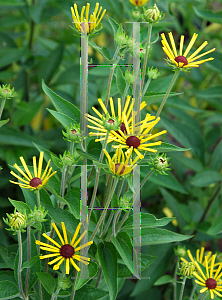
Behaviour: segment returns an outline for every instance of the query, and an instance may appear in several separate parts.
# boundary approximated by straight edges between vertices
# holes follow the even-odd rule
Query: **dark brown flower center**
[[[124,123],[122,122],[120,126],[120,130],[124,133],[126,133],[126,128]],[[118,134],[121,135],[119,131],[114,131]]]
[[[208,278],[205,283],[207,288],[210,289],[215,289],[217,285],[217,284],[216,280],[212,278]]]
[[[37,187],[42,184],[42,180],[40,178],[36,177],[32,178],[32,180],[30,182],[30,186],[35,187]]]
[[[175,61],[178,63],[183,63],[183,67],[184,66],[188,64],[187,58],[183,56],[179,56],[175,58]]]
[[[140,0],[135,0],[135,4],[138,5],[139,1]]]
[[[128,137],[126,141],[126,145],[130,146],[128,147],[138,148],[140,144],[140,140],[135,136],[132,136]]]
[[[63,245],[60,249],[60,255],[65,258],[70,258],[74,255],[75,251],[73,247],[71,245],[67,244],[65,245]]]
[[[164,163],[164,160],[161,158],[160,157],[160,162],[163,163]]]
[[[120,163],[116,163],[118,164],[115,164],[115,175],[117,173],[121,164]],[[125,165],[123,165],[119,173],[117,174],[122,175],[125,169]]]
[[[114,120],[113,119],[110,119],[107,121],[109,124],[113,124],[114,122]]]
[[[71,134],[76,134],[76,130],[72,129],[71,132]]]

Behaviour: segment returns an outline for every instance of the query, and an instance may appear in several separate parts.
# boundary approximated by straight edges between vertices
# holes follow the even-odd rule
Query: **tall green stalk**
[[[38,279],[39,292],[40,296],[40,300],[43,300],[43,296],[42,292],[41,281]],[[38,189],[36,193],[37,199],[37,207],[39,210],[40,204],[40,192]],[[38,240],[41,241],[41,231],[38,230]],[[37,246],[38,255],[40,255],[40,245]]]
[[[182,300],[183,298],[183,294],[186,281],[186,277],[184,277],[181,288],[179,300]]]
[[[0,110],[0,121],[1,119],[2,114],[5,104],[7,98],[5,97],[3,98],[2,99]]]
[[[22,270],[22,243],[21,232],[19,229],[17,233],[18,239],[19,253],[18,270],[17,269],[18,275],[18,284],[20,293],[23,300],[27,300],[27,298],[26,298],[23,290],[21,274]]]
[[[30,261],[31,259],[31,225],[28,225],[27,228],[27,253],[28,251],[27,260]],[[25,282],[25,295],[27,298],[28,294],[28,284],[30,272],[30,268],[27,268],[27,270]]]

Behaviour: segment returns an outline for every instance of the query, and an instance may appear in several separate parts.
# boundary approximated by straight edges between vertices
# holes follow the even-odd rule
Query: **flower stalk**
[[[22,245],[21,230],[18,230],[17,234],[18,238],[19,253],[18,270],[18,284],[20,293],[23,300],[27,300],[26,296],[25,295],[23,290],[21,274],[22,270]]]
[[[28,252],[27,259],[29,262],[31,259],[31,225],[28,225],[27,228],[27,248]],[[25,297],[29,296],[28,295],[28,284],[30,272],[30,268],[27,268],[26,278],[25,283]]]
[[[0,121],[1,119],[1,118],[5,104],[7,98],[5,97],[3,97],[2,100],[0,110]]]

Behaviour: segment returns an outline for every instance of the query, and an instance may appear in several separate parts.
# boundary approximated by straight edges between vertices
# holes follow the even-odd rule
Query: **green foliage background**
[[[189,150],[184,152],[176,151],[167,153],[171,158],[171,171],[168,176],[153,175],[144,187],[141,194],[142,212],[148,212],[161,219],[165,216],[162,210],[166,206],[171,209],[178,222],[177,228],[170,222],[164,228],[176,233],[194,235],[193,239],[180,243],[193,251],[198,247],[203,246],[208,250],[222,252],[222,216],[221,193],[222,149],[221,131],[222,115],[222,64],[221,42],[222,36],[222,1],[206,1],[195,0],[169,1],[155,1],[159,8],[166,13],[165,19],[153,27],[152,42],[156,39],[158,33],[172,31],[177,42],[182,34],[188,42],[194,32],[199,34],[195,49],[207,40],[209,44],[206,49],[217,48],[211,55],[215,60],[206,63],[188,73],[182,73],[172,91],[178,93],[168,99],[157,128],[168,130],[164,141]],[[0,0],[0,84],[11,84],[18,96],[7,101],[2,119],[10,118],[10,121],[0,129],[0,156],[2,169],[0,175],[0,219],[13,210],[8,198],[24,201],[24,197],[21,190],[8,182],[12,178],[8,165],[19,164],[19,157],[23,156],[31,165],[31,159],[41,147],[60,155],[67,149],[67,142],[62,139],[62,125],[52,116],[54,107],[42,89],[42,78],[50,89],[60,96],[79,107],[80,103],[80,71],[79,60],[80,42],[71,29],[72,22],[70,8],[74,2],[66,0],[29,0],[25,2],[17,0]],[[149,240],[142,249],[142,253],[159,257],[150,266],[143,271],[142,276],[148,278],[140,281],[118,279],[118,299],[128,299],[130,294],[132,300],[140,299],[149,295],[148,299],[171,299],[172,289],[172,279],[176,261],[173,250],[175,243],[160,245],[156,242],[150,245]],[[152,93],[143,98],[149,105],[146,112],[155,113],[173,76],[172,69],[166,65],[159,37],[158,42],[152,45],[148,65],[158,67],[162,76],[151,82],[149,89]],[[89,113],[91,106],[97,106],[98,97],[104,98],[109,72],[109,67],[89,68],[88,81],[89,79],[88,93]],[[123,25],[125,31],[130,32],[125,22],[130,20],[132,7],[127,0],[107,0],[100,3],[107,10],[107,14]],[[90,40],[101,46],[107,46],[112,56],[114,52],[114,42],[110,25],[106,17],[102,20],[103,28],[100,34]],[[7,248],[12,257],[15,256],[15,236],[4,230],[5,224],[0,220],[1,245]],[[93,63],[105,64],[105,60],[90,46],[89,56]],[[112,85],[111,94],[114,98],[121,97],[122,86],[114,80]],[[100,286],[101,292],[92,299],[108,299],[104,280]],[[147,30],[144,24],[141,33],[141,41],[145,43]],[[108,245],[99,245],[100,251],[111,251]],[[147,173],[147,167],[141,167],[141,180]],[[0,266],[5,267],[5,261],[1,251]],[[0,280],[5,280],[6,271],[0,271]],[[82,295],[87,292],[90,286],[86,285],[82,291]],[[87,1],[76,1],[79,8]],[[55,217],[53,209],[48,206],[49,213]],[[155,2],[150,0],[145,7],[151,6]],[[124,73],[127,68],[123,66],[119,69]],[[96,0],[89,3],[94,7]],[[93,187],[89,186],[89,196]],[[161,278],[164,274],[172,276]],[[84,298],[79,294],[78,299]],[[121,64],[128,63],[123,60]],[[120,240],[125,238],[120,236]]]

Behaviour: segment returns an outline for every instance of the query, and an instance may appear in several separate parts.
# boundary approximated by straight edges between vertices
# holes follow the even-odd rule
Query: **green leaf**
[[[109,16],[107,15],[108,20],[112,28],[114,36],[117,32],[119,27],[119,24],[113,19]]]
[[[154,175],[149,178],[149,181],[156,184],[158,186],[160,186],[174,190],[184,194],[187,194],[187,192],[183,187],[171,173],[172,172],[167,172],[168,176],[164,176],[160,174]],[[142,174],[145,178],[146,173],[145,168],[141,168],[141,176]]]
[[[49,84],[55,72],[58,68],[61,62],[63,54],[64,47],[63,44],[59,44],[59,46],[54,50],[45,58],[44,57],[43,61],[39,63],[38,77],[40,83],[43,79],[46,83],[47,84]]]
[[[17,0],[9,0],[11,1],[5,0],[0,0],[0,5],[3,6],[3,5],[8,6],[23,6],[27,4],[25,2],[21,2]]]
[[[88,278],[81,278],[81,272],[78,272],[77,277],[75,284],[75,290],[79,290],[81,288],[90,280],[91,280],[91,278],[95,277],[98,271],[98,265],[95,263],[91,261],[90,263],[89,261],[88,270]]]
[[[154,286],[157,286],[169,283],[174,283],[175,281],[175,280],[172,276],[168,275],[165,275],[161,277],[154,283]]]
[[[221,233],[222,231],[222,220],[221,216],[219,217],[214,221],[212,225],[207,232],[207,234],[211,235],[215,235]]]
[[[155,149],[159,152],[164,152],[179,151],[187,151],[191,149],[189,148],[183,148],[176,146],[175,145],[163,142],[161,145],[159,145],[155,146]]]
[[[8,123],[9,119],[5,120],[1,120],[0,123],[0,127],[7,123]]]
[[[219,144],[218,144],[214,150],[212,157],[211,166],[213,168],[218,170],[219,171],[222,164],[222,154],[221,156],[222,150],[222,139]]]
[[[64,127],[65,129],[67,125],[67,128],[68,126],[69,128],[72,123],[73,123],[73,119],[72,119],[64,114],[53,110],[47,108],[48,111],[61,123]]]
[[[111,59],[111,57],[108,49],[105,47],[104,46],[100,47],[95,44],[95,42],[88,42],[88,44],[101,54],[106,61],[110,63],[114,62]]]
[[[118,66],[116,70],[116,82],[118,89],[121,95],[122,93],[123,95],[126,86],[125,79],[124,81],[123,74],[121,69],[122,68]]]
[[[90,296],[90,300],[98,300],[103,298],[108,295],[108,292],[102,290],[97,288],[97,289],[89,285],[85,285],[80,289],[76,291],[76,299],[80,300],[84,300],[89,299],[89,294]]]
[[[146,213],[143,213],[139,214],[131,215],[124,223],[121,228],[121,230],[133,228],[133,218],[139,217],[141,221],[141,225],[140,223],[141,228],[149,228],[153,227],[164,226],[166,225],[174,219],[174,218],[165,217],[161,219],[157,219],[154,215]]]
[[[125,232],[119,232],[116,237],[111,236],[111,240],[115,247],[118,252],[123,260],[128,269],[130,270],[132,276],[133,273],[134,275],[134,276],[139,277],[139,275],[137,274],[134,274],[133,269],[132,252],[132,241],[129,235]]]
[[[16,126],[22,126],[28,124],[35,116],[38,112],[43,103],[43,101],[39,101],[37,102],[21,102],[16,105],[16,109],[13,113],[13,120]]]
[[[80,189],[78,187],[74,187],[66,194],[64,198],[65,198],[66,202],[68,205],[73,215],[74,215],[76,219],[80,219]]]
[[[24,49],[10,48],[4,48],[0,49],[0,68],[1,68],[5,67],[18,60],[25,54],[25,50]]]
[[[97,160],[99,159],[102,148],[102,146],[101,142],[95,142],[95,139],[92,139],[89,143],[87,147],[87,152],[91,155],[97,158]]]
[[[84,151],[81,151],[83,150],[77,148],[77,150],[76,148],[78,154],[81,155],[81,156],[93,161],[94,163],[98,162],[98,156],[95,156],[88,153]]]
[[[8,250],[2,246],[0,244],[0,255],[3,260],[8,267],[9,268],[13,270],[14,268],[14,260],[12,256],[8,256]]]
[[[149,245],[164,244],[168,243],[177,242],[189,239],[193,236],[189,235],[182,235],[165,229],[155,228],[142,228],[141,231],[141,237],[134,237],[133,241],[134,245],[140,245],[140,240],[142,246]],[[131,232],[128,233],[131,234]]]
[[[17,286],[13,283],[7,280],[2,280],[4,281],[0,281],[0,299],[3,300],[7,300],[12,299],[18,296],[19,298],[19,294],[20,294]]]
[[[213,12],[212,10],[198,9],[197,7],[193,7],[194,11],[198,17],[199,17],[205,20],[209,21],[213,23],[217,23],[222,24],[222,14],[221,10],[220,12]]]
[[[38,262],[40,258],[39,259],[39,255],[35,256],[33,256],[30,261],[27,261],[23,263],[22,268],[22,269],[26,268],[30,268]]]
[[[215,86],[204,90],[198,90],[194,91],[195,96],[198,96],[196,97],[201,98],[207,100],[209,98],[221,98],[222,91],[222,87],[220,86]]]
[[[80,112],[78,108],[76,106],[69,102],[64,99],[58,95],[49,88],[46,85],[43,80],[42,85],[43,90],[50,99],[57,111],[64,114],[70,118],[74,121],[78,123],[80,122]]]
[[[192,178],[191,183],[196,186],[201,187],[206,187],[210,185],[218,182],[222,180],[222,176],[221,175],[218,171],[212,170],[206,170],[206,169],[199,172]]]
[[[37,275],[41,282],[43,286],[50,295],[52,295],[54,293],[56,285],[55,283],[55,279],[48,273],[37,272]]]
[[[101,241],[98,245],[97,251],[100,262],[104,276],[106,283],[108,287],[109,291],[110,300],[115,300],[118,292],[117,279],[117,257],[115,248],[112,243],[106,242],[102,243]]]
[[[28,205],[25,203],[21,201],[11,200],[13,199],[8,198],[11,204],[15,207],[17,211],[23,214],[26,212],[26,214],[30,214],[31,212],[31,211]]]

